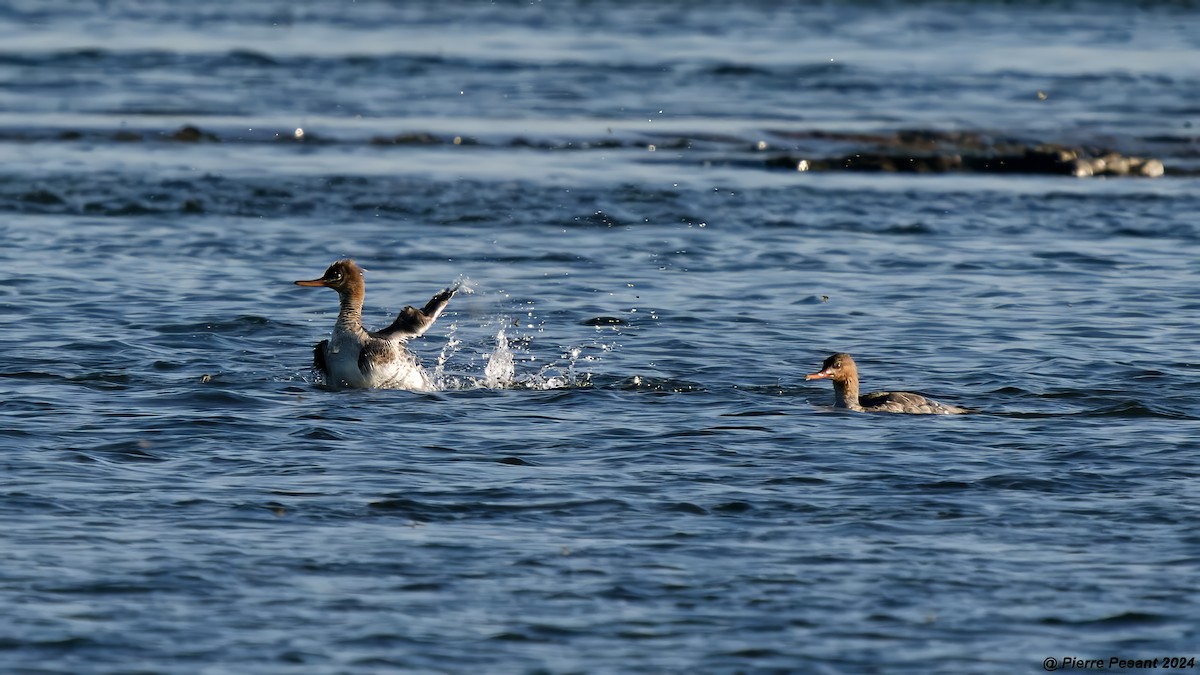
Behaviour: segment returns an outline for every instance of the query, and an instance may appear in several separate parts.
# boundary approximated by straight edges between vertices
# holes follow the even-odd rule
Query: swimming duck
[[[295,281],[298,286],[332,288],[338,292],[340,308],[331,339],[320,341],[313,349],[314,367],[324,375],[326,385],[337,388],[393,388],[415,390],[430,390],[435,388],[434,383],[405,344],[410,339],[422,335],[435,322],[457,290],[456,285],[436,293],[421,310],[407,305],[389,327],[370,333],[364,327],[361,319],[365,288],[362,270],[352,259],[342,259],[331,264],[320,279]]]
[[[908,392],[873,392],[860,396],[857,365],[848,353],[837,353],[828,357],[824,362],[819,372],[806,375],[804,380],[831,379],[834,388],[835,398],[834,407],[861,412],[883,412],[921,414],[960,414],[969,412],[967,409],[937,402],[919,394]]]

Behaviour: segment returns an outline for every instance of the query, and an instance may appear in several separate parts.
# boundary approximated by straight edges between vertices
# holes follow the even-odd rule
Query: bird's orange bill
[[[310,280],[299,280],[294,282],[296,285],[310,287],[322,287],[327,285],[327,280],[323,278],[318,279]]]
[[[805,381],[809,380],[829,378],[833,374],[828,370],[823,370],[816,373],[805,375]]]

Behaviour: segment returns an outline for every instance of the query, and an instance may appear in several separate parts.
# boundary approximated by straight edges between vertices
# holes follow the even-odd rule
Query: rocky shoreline
[[[275,131],[260,130],[252,135],[206,130],[189,124],[173,130],[67,130],[49,133],[0,131],[0,141],[38,142],[197,143],[266,143],[365,144],[381,148],[443,145],[535,148],[556,151],[588,151],[623,149],[671,150],[675,161],[687,161],[693,151],[704,164],[732,164],[776,170],[811,172],[855,172],[936,174],[959,173],[1049,175],[1084,177],[1136,177],[1187,176],[1200,174],[1194,162],[1168,168],[1160,158],[1126,154],[1103,147],[994,138],[982,132],[956,132],[916,130],[874,134],[821,131],[764,130],[765,141],[732,135],[686,134],[652,137],[637,133],[625,137],[529,139],[521,136],[483,139],[462,135],[415,132],[357,138],[340,138],[301,130]],[[1192,147],[1197,139],[1181,139]]]
[[[1049,145],[1038,145],[1003,152],[949,153],[865,152],[832,157],[808,158],[788,153],[774,156],[764,161],[767,168],[806,171],[844,171],[902,173],[969,173],[1062,175],[1080,177],[1106,176],[1123,177],[1129,176],[1155,178],[1164,175],[1166,168],[1159,159],[1123,155],[1114,151],[1091,153],[1084,149]]]

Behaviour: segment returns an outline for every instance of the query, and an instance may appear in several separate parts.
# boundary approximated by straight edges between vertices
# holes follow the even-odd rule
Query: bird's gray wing
[[[421,310],[407,305],[390,326],[370,334],[373,337],[388,340],[405,340],[420,336],[430,328],[440,315],[459,287],[455,285],[436,293]]]

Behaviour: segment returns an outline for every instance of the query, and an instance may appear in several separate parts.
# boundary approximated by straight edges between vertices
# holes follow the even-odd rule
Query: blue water
[[[0,484],[0,671],[16,673],[1037,672],[1045,658],[1200,656],[1200,365],[1195,344],[1200,325],[1200,15],[1185,3],[756,3],[594,2],[465,4],[208,2],[12,2],[0,5]],[[324,390],[310,371],[311,346],[332,330],[335,294],[292,286],[345,255],[367,268],[366,321],[377,327],[456,280],[468,287],[414,349],[441,386],[437,392]],[[1101,148],[1163,161],[1163,178],[771,171],[763,158],[866,152],[908,130]],[[803,381],[834,350],[854,353],[866,388],[905,388],[982,411],[965,417],[869,415],[834,411],[828,383]]]

